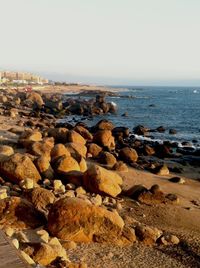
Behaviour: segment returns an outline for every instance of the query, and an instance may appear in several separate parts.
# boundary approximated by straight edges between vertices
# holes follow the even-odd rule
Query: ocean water
[[[129,127],[131,131],[136,125],[143,125],[151,129],[156,128],[163,125],[166,129],[165,133],[152,133],[155,139],[166,140],[171,140],[181,142],[185,141],[192,142],[192,140],[197,140],[194,145],[198,147],[200,146],[200,88],[192,87],[124,87],[123,91],[120,92],[120,86],[119,88],[119,93],[123,97],[107,97],[106,100],[116,103],[118,109],[116,114],[109,114],[107,115],[94,117],[92,121],[85,121],[89,125],[93,125],[101,119],[107,119],[112,121],[117,126],[122,126]],[[169,129],[177,129],[177,135],[169,135]],[[121,115],[125,113],[129,113],[126,118]]]

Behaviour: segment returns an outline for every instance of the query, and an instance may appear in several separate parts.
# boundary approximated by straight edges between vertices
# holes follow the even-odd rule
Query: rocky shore
[[[200,187],[200,155],[199,150],[180,149],[176,144],[168,142],[161,144],[151,141],[138,139],[138,135],[146,137],[148,132],[163,131],[163,127],[152,131],[142,126],[136,126],[132,129],[114,125],[110,121],[102,120],[92,127],[88,127],[83,121],[71,123],[67,122],[61,123],[58,119],[77,114],[86,117],[92,117],[116,112],[117,107],[111,103],[107,103],[105,98],[108,93],[96,91],[92,94],[88,92],[89,99],[87,101],[80,98],[76,100],[59,92],[32,92],[26,93],[22,90],[11,90],[3,89],[0,93],[0,226],[26,261],[33,267],[61,268],[108,267],[200,267],[200,199],[199,195]]]

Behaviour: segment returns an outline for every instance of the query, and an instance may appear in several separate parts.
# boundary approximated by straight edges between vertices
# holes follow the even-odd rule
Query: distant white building
[[[29,83],[25,80],[14,80],[11,82],[18,84],[26,84]]]

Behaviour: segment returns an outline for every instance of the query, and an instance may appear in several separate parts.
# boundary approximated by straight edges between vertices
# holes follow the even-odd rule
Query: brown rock
[[[57,144],[58,143],[66,143],[67,141],[67,134],[69,130],[66,128],[51,128],[48,130],[48,134],[49,136],[54,138]]]
[[[48,229],[52,235],[56,236],[59,238],[73,241],[78,242],[89,242],[93,241],[100,242],[110,242],[114,243],[121,234],[124,224],[122,218],[116,213],[112,212],[100,207],[89,204],[85,201],[81,199],[77,198],[64,198],[57,201],[52,207],[49,214],[48,223]]]
[[[93,142],[96,143],[101,146],[106,147],[110,149],[115,149],[115,141],[113,135],[112,137],[112,132],[109,130],[101,130],[97,131],[94,135]]]
[[[124,147],[124,148],[120,150],[119,155],[121,159],[128,163],[136,162],[138,158],[138,154],[137,154],[136,150],[133,149],[128,147]]]
[[[141,225],[136,226],[135,230],[136,234],[136,235],[140,240],[141,241],[146,245],[150,245],[154,244],[161,235],[162,233],[162,231],[161,231],[156,228],[151,227],[144,225],[141,224]]]
[[[77,143],[84,145],[85,145],[86,141],[85,140],[80,134],[73,130],[70,130],[68,133],[67,137],[68,141],[68,142]]]
[[[117,161],[117,162],[113,167],[114,170],[124,172],[128,172],[128,168],[126,164],[122,161]]]
[[[144,153],[147,155],[154,155],[155,153],[155,152],[154,148],[148,145],[145,145],[144,148]]]
[[[61,156],[71,156],[70,151],[62,144],[57,144],[52,148],[51,153],[51,158],[53,162],[56,158],[57,158]]]
[[[136,126],[133,130],[135,134],[145,136],[148,134],[149,129],[141,125],[137,125],[139,126]]]
[[[85,173],[84,178],[84,184],[85,188],[91,192],[96,193],[105,194],[114,197],[121,193],[122,178],[116,173],[103,168],[97,165],[93,164],[88,167],[88,169]]]
[[[44,102],[40,94],[36,92],[32,92],[28,94],[27,99],[28,100],[32,101],[33,103],[37,103],[38,106],[42,106],[44,103]]]
[[[24,147],[28,147],[33,142],[41,141],[42,140],[42,136],[41,132],[40,132],[36,130],[26,130],[20,135],[19,139],[19,143],[23,145]]]
[[[113,123],[107,120],[103,120],[99,121],[95,126],[95,129],[98,130],[112,130],[114,127]]]
[[[36,182],[41,179],[41,177],[38,171],[33,163],[29,157],[25,155],[19,153],[15,153],[15,154],[8,157],[7,157],[0,162],[0,172],[8,179],[17,184],[22,180],[29,178]]]
[[[88,148],[84,145],[80,143],[77,143],[73,142],[71,143],[66,143],[65,145],[66,147],[74,158],[76,159],[80,157],[80,156],[85,157],[86,157],[87,149]]]
[[[163,176],[169,175],[169,170],[166,164],[160,166],[155,169],[155,173],[158,175]]]
[[[31,146],[30,153],[34,154],[32,155],[40,156],[44,156],[49,158],[50,160],[50,155],[51,151],[54,146],[54,139],[52,138],[44,138],[46,139],[42,139],[44,140],[39,142],[34,142]]]
[[[51,191],[40,187],[36,187],[26,193],[26,196],[30,202],[34,205],[34,207],[41,211],[45,211],[47,206],[50,204],[53,204],[55,200],[55,196],[54,195]]]
[[[59,157],[56,161],[54,165],[54,167],[57,173],[61,174],[65,174],[66,172],[73,171],[80,171],[80,167],[78,163],[74,158],[70,156],[64,156],[66,155]]]
[[[94,143],[90,143],[89,145],[88,143],[87,150],[88,148],[88,153],[92,155],[92,157],[96,158],[100,153],[102,150],[102,148],[96,144]]]
[[[50,180],[54,178],[54,172],[50,164],[49,159],[48,157],[42,156],[40,157],[39,158],[34,161],[36,162],[34,162],[38,170],[43,178],[45,178],[50,179]]]
[[[164,203],[168,202],[167,201],[163,192],[159,191],[158,191],[154,193],[153,193],[149,191],[145,192],[144,192],[139,195],[137,199],[139,201],[142,203],[149,205]]]
[[[71,183],[77,186],[81,186],[83,183],[83,181],[84,173],[83,173],[79,171],[72,171],[68,172],[66,174],[62,175],[62,178],[61,178],[63,182],[67,183]]]
[[[121,246],[130,245],[134,243],[135,241],[136,243],[137,237],[136,239],[135,231],[134,229],[130,227],[125,225],[123,229],[121,237],[118,240],[118,245]]]
[[[102,152],[99,154],[98,161],[99,163],[105,165],[110,168],[111,168],[115,165],[117,161],[115,157],[111,153],[107,152]]]
[[[165,233],[165,234],[162,235],[159,239],[159,243],[160,243],[167,246],[168,245],[175,245],[179,244],[180,241],[178,237],[174,235]]]
[[[4,156],[10,156],[15,153],[14,152],[14,151],[12,147],[10,146],[4,145],[0,145],[0,157],[1,155]]]
[[[67,259],[67,256],[65,251],[61,244],[60,244],[58,240],[57,239],[57,243],[51,243],[51,242],[48,244],[42,243],[35,249],[33,258],[35,262],[40,263],[38,264],[43,265],[45,266],[53,262],[56,258],[61,257],[65,259]]]
[[[80,134],[83,138],[89,141],[91,141],[93,138],[93,136],[87,129],[80,125],[79,125],[75,127],[74,130],[75,131]]]
[[[0,200],[0,225],[3,226],[10,226],[14,228],[21,229],[32,228],[36,228],[40,226],[45,224],[45,220],[42,214],[38,212],[30,202],[25,199],[18,197],[11,197],[6,199]]]
[[[79,162],[80,170],[80,171],[84,173],[87,169],[87,163],[84,157],[80,157],[80,161],[77,162]]]

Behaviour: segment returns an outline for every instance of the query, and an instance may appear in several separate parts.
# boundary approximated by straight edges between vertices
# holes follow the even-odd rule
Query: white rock
[[[21,255],[28,264],[33,265],[35,264],[34,260],[27,254],[23,251],[22,250],[20,251]]]
[[[12,239],[11,243],[12,241],[12,243],[15,247],[15,248],[19,249],[19,241],[15,238],[16,239]]]
[[[24,189],[33,189],[34,187],[34,183],[33,179],[27,178],[26,179],[21,181],[20,184],[20,186]]]

